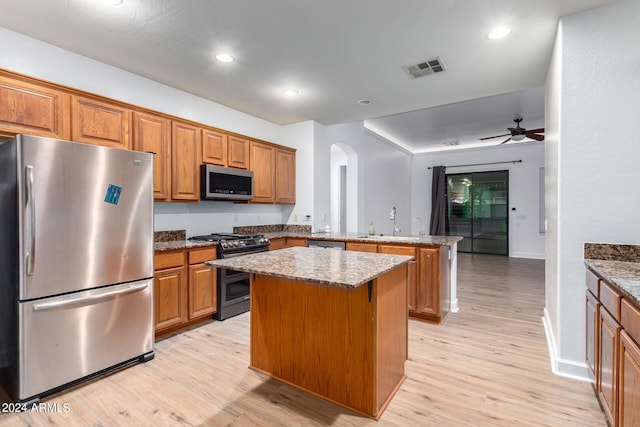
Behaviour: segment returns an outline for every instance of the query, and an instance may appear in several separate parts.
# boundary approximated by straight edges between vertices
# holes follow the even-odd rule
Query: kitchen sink
[[[400,236],[380,235],[364,235],[356,237],[358,238],[374,240],[397,241],[403,241],[407,242],[416,241],[420,240],[420,237],[416,236]]]

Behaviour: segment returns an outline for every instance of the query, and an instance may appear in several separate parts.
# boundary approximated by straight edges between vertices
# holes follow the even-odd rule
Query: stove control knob
[[[222,242],[222,248],[225,249],[229,246],[228,245],[225,241],[223,244]]]
[[[239,246],[239,242],[238,241],[234,241],[233,244],[234,247],[238,247]]]
[[[246,242],[244,241],[239,241],[239,246],[245,246],[246,244]]]

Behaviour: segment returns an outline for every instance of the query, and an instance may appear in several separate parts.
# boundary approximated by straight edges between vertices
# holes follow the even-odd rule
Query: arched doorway
[[[337,142],[332,144],[330,148],[331,152],[331,226],[332,230],[342,232],[358,232],[358,184],[357,153],[350,145],[344,142]]]

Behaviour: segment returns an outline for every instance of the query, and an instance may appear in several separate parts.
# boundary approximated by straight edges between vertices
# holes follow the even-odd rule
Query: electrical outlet
[[[294,213],[293,218],[294,221],[298,221],[298,214],[296,213]]]

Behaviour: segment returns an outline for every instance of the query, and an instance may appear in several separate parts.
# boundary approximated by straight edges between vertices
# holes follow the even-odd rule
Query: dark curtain
[[[437,166],[433,167],[432,186],[432,193],[431,214],[429,234],[432,235],[446,235],[446,181],[445,172],[446,168],[443,166]]]

